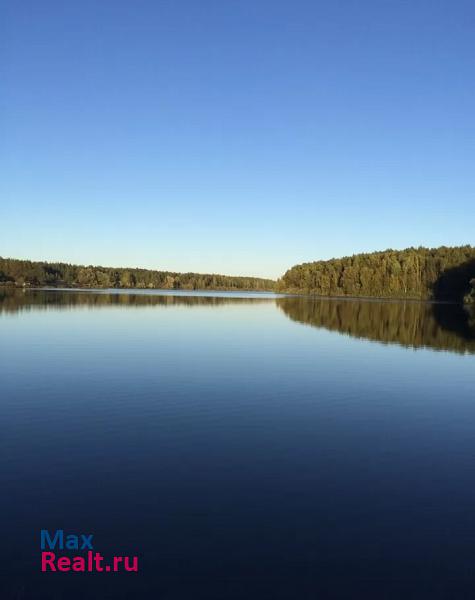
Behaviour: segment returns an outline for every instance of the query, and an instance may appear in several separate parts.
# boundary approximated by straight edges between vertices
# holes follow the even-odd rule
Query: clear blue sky
[[[455,245],[475,242],[475,5],[472,0],[289,0],[84,0],[73,2],[58,0],[3,1],[0,38],[1,93],[0,255],[116,266],[138,266],[173,270],[278,276],[298,262],[394,247]]]

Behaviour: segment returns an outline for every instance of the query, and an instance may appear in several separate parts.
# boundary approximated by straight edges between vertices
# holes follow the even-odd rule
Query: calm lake
[[[23,599],[91,598],[181,600],[295,600],[339,598],[469,599],[475,596],[475,317],[456,305],[279,297],[271,294],[195,293],[164,291],[70,291],[0,290],[0,338],[1,424],[0,445],[1,517],[0,598]],[[41,573],[40,529],[94,534],[94,549],[104,555],[138,555],[139,573]]]

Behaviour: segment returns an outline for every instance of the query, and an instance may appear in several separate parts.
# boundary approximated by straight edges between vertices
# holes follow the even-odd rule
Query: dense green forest
[[[475,304],[475,248],[467,245],[462,247],[414,248],[399,251],[393,250],[355,255],[350,257],[301,264],[290,268],[277,283],[269,279],[250,277],[237,277],[213,274],[180,273],[133,268],[117,268],[28,261],[0,257],[0,284],[22,287],[45,287],[118,288],[204,290],[275,290],[280,292],[326,296],[341,296],[453,300],[464,300],[468,303]]]
[[[272,290],[276,284],[272,280],[253,277],[237,277],[212,274],[180,273],[133,268],[115,268],[96,266],[84,266],[61,263],[35,262],[0,257],[0,284],[33,287],[49,286],[58,287],[104,288],[176,289],[191,290],[202,289],[225,290]]]
[[[292,293],[302,293],[326,296],[390,297],[397,298],[462,300],[465,295],[466,300],[470,300],[470,282],[475,276],[475,248],[467,245],[460,247],[443,247],[432,249],[422,247],[405,249],[400,251],[392,250],[357,255],[336,259],[306,263],[292,267],[277,283],[277,291]]]

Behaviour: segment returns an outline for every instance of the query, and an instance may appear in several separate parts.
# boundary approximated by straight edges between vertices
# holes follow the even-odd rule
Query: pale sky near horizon
[[[295,263],[393,247],[459,245],[475,242],[475,4],[467,0],[361,0],[295,1],[263,0],[118,0],[67,2],[52,0],[15,2],[7,0],[1,6],[0,45],[1,94],[0,256],[79,263],[277,277]]]

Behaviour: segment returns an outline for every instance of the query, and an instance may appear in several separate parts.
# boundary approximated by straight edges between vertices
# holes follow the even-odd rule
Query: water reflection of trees
[[[475,319],[463,306],[455,305],[405,301],[385,301],[311,298],[304,297],[277,298],[276,303],[283,312],[294,321],[360,338],[386,343],[394,343],[413,348],[426,347],[441,350],[475,353]]]
[[[389,344],[394,343],[413,348],[423,347],[461,352],[475,353],[475,310],[471,312],[460,305],[455,305],[406,301],[385,301],[350,299],[332,299],[304,297],[259,297],[196,295],[181,295],[132,292],[41,290],[0,288],[0,313],[10,313],[33,310],[66,310],[84,307],[89,308],[112,307],[124,308],[157,307],[217,307],[247,303],[275,303],[290,319],[305,324],[357,337]]]
[[[96,291],[76,291],[17,289],[6,288],[0,290],[0,312],[13,312],[34,310],[62,310],[70,308],[85,307],[95,308],[102,307],[126,307],[134,308],[152,306],[170,307],[174,306],[195,307],[199,306],[206,307],[215,307],[238,303],[273,302],[271,297],[261,297],[227,296],[195,295],[191,296],[166,294],[162,295],[150,293],[139,293]]]

